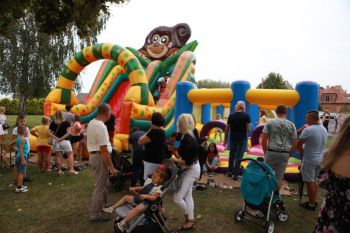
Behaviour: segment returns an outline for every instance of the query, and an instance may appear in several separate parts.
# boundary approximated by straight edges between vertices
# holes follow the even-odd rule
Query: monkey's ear
[[[184,23],[179,23],[181,24],[178,24],[173,27],[174,33],[174,39],[175,45],[181,47],[186,44],[191,35],[191,30],[188,24]]]
[[[174,45],[175,44],[171,41],[170,41],[167,46],[168,48],[172,48]]]

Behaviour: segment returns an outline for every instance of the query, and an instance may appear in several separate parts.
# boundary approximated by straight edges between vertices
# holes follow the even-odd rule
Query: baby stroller
[[[285,209],[277,191],[277,180],[273,171],[270,166],[263,162],[257,161],[253,159],[244,159],[240,161],[250,161],[243,173],[241,184],[241,191],[244,201],[243,208],[239,210],[235,213],[235,222],[241,222],[244,218],[265,227],[267,233],[272,233],[274,230],[274,223],[270,219],[270,213],[274,214],[279,221],[284,222],[288,220],[289,216]],[[263,219],[262,223],[259,219]]]
[[[171,160],[165,160],[161,163],[166,167],[168,174],[168,179],[163,182],[162,192],[157,200],[153,202],[146,208],[142,214],[136,217],[131,221],[127,225],[124,232],[131,233],[166,233],[171,232],[166,224],[164,216],[162,209],[162,200],[165,195],[171,190],[174,184],[178,179],[179,175],[179,171],[175,163]],[[114,229],[115,233],[120,233],[120,231],[117,224],[135,207],[130,204],[128,204],[123,206],[115,209],[117,216],[114,222]]]
[[[119,172],[118,172],[117,176],[111,177],[109,179],[112,189],[117,192],[122,190],[122,188],[125,182],[132,177],[132,164],[130,160],[131,160],[132,155],[128,153],[121,153],[121,154],[114,150],[113,150],[111,154],[111,159],[114,166]]]

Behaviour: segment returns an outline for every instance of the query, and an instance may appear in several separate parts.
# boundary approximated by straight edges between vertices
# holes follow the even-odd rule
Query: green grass
[[[27,184],[29,188],[29,192],[21,194],[14,194],[14,187],[9,188],[9,183],[14,180],[8,169],[0,169],[0,205],[1,209],[0,214],[0,232],[113,232],[113,222],[101,223],[89,223],[89,211],[93,186],[93,173],[90,167],[86,168],[77,176],[73,177],[65,176],[59,177],[54,174],[39,174],[35,165],[31,164],[28,173],[34,181]],[[233,213],[240,208],[242,204],[242,199],[239,190],[223,190],[216,188],[210,188],[205,191],[194,191],[195,209],[196,216],[200,217],[197,221],[197,232],[264,232],[264,230],[256,225],[246,221],[240,225],[233,222]],[[301,209],[298,205],[297,195],[290,197],[283,197],[287,209],[290,215],[290,219],[285,223],[280,223],[276,221],[276,232],[284,233],[305,232],[311,232],[316,221],[317,212],[312,212]],[[168,218],[168,222],[173,229],[183,223],[183,218],[178,207],[173,204],[171,195],[167,195],[164,204]],[[110,192],[109,197],[112,202],[117,200],[127,192],[118,193]]]
[[[93,186],[93,171],[89,166],[77,176],[73,177],[66,176],[58,177],[55,173],[49,174],[37,173],[37,167],[30,163],[28,173],[33,181],[27,184],[29,188],[29,192],[21,194],[14,194],[14,188],[8,185],[14,181],[9,169],[0,168],[0,233],[25,232],[86,232],[113,232],[113,222],[99,223],[89,223],[89,211]],[[201,233],[212,232],[216,233],[223,232],[264,232],[263,228],[246,221],[240,225],[233,222],[233,214],[242,206],[242,199],[239,190],[222,190],[218,188],[210,188],[205,191],[194,191],[195,209],[197,220],[197,228],[196,232]],[[276,226],[275,233],[301,233],[312,232],[317,218],[317,212],[312,212],[298,208],[298,196],[283,197],[290,219],[284,223],[275,222]],[[173,204],[172,195],[167,195],[164,203],[169,225],[174,229],[183,223],[183,217],[179,208]],[[40,123],[40,116],[27,116],[27,125],[32,127]],[[110,202],[114,202],[127,193],[125,191],[119,193],[109,192]],[[8,123],[13,126],[16,116],[8,116]],[[325,191],[319,190],[318,201],[320,203]],[[330,137],[327,145],[332,142]],[[289,185],[296,187],[296,183]]]

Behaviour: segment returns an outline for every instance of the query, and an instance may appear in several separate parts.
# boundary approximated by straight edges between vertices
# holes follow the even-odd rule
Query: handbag
[[[50,145],[53,145],[54,143],[54,141],[52,137],[50,137],[48,141],[49,146]],[[59,128],[62,123],[60,123],[54,134],[55,136]]]
[[[3,130],[6,130],[10,128],[10,127],[6,122],[1,124]]]

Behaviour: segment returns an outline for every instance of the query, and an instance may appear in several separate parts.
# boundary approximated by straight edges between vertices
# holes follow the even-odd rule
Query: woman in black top
[[[140,145],[144,145],[144,151],[143,155],[144,165],[144,179],[146,180],[148,176],[153,173],[157,169],[158,169],[160,164],[164,157],[165,151],[165,132],[163,126],[164,122],[164,118],[161,113],[157,112],[152,114],[151,120],[152,124],[150,129],[147,133],[140,137],[138,142]]]
[[[62,175],[63,173],[61,167],[61,158],[63,154],[63,153],[67,154],[68,158],[67,164],[69,169],[69,174],[72,175],[76,175],[79,173],[74,170],[74,163],[73,152],[69,138],[70,136],[71,129],[71,125],[68,121],[64,120],[63,115],[61,111],[57,111],[55,114],[55,121],[52,121],[49,127],[49,133],[53,140],[52,147],[53,145],[53,151],[55,152],[56,164],[56,165],[58,169],[58,175]]]
[[[177,152],[175,152],[176,157],[175,162],[185,170],[182,176],[182,180],[178,191],[175,193],[173,198],[175,203],[181,208],[184,214],[186,219],[185,224],[180,227],[179,230],[186,230],[195,228],[194,217],[194,203],[192,193],[193,182],[199,178],[200,174],[200,166],[198,160],[198,145],[197,140],[193,132],[195,125],[192,115],[188,114],[182,114],[179,118],[177,123],[180,132],[183,136],[181,140],[179,148]]]

